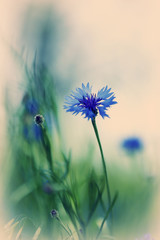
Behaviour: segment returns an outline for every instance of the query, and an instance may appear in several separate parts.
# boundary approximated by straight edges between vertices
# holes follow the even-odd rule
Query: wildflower
[[[26,93],[23,98],[22,103],[24,105],[25,109],[25,111],[29,114],[33,115],[37,113],[39,111],[39,107],[38,103],[35,99],[28,95],[30,94]]]
[[[134,153],[143,149],[143,145],[141,140],[137,137],[132,137],[125,139],[122,143],[122,147],[130,153]]]
[[[108,198],[108,206],[110,209],[111,205],[111,196],[109,184],[108,177],[107,169],[105,161],[102,147],[96,123],[96,117],[99,113],[100,114],[102,118],[107,117],[109,117],[107,113],[106,112],[110,106],[117,103],[118,102],[114,101],[115,97],[113,92],[111,92],[111,88],[108,88],[108,86],[102,88],[97,94],[93,93],[91,93],[92,87],[91,88],[88,82],[87,85],[82,84],[82,88],[77,88],[75,92],[73,91],[72,90],[72,94],[69,96],[65,98],[65,103],[64,108],[67,112],[71,112],[76,115],[80,113],[86,118],[91,119],[92,124],[98,144],[100,151],[102,162],[104,173]],[[112,207],[110,213],[111,219],[111,223],[112,221]]]
[[[154,240],[151,236],[150,234],[145,234],[142,238],[138,239],[135,240]]]
[[[38,126],[34,124],[33,126],[32,124],[32,128],[30,129],[32,129],[32,133],[34,137],[35,140],[39,141],[42,137],[42,129],[38,127]]]
[[[105,87],[100,90],[97,94],[91,93],[92,87],[91,88],[88,82],[87,85],[82,84],[82,88],[77,88],[75,92],[73,90],[71,95],[65,98],[65,102],[64,109],[68,112],[72,112],[76,115],[80,113],[86,118],[93,120],[98,114],[98,113],[103,117],[101,118],[108,117],[109,117],[107,113],[106,112],[110,106],[117,103],[118,102],[114,101],[115,97],[113,92],[111,92],[111,88],[108,88],[108,86]]]
[[[44,121],[44,117],[42,115],[38,114],[34,117],[35,124],[36,123],[38,125],[42,125]]]
[[[36,114],[38,111],[38,107],[39,109],[37,102],[34,100],[28,100],[30,101],[26,102],[26,109],[28,113],[32,114]]]
[[[32,126],[28,125],[24,125],[23,128],[23,133],[25,140],[29,142],[33,141],[37,141],[41,140],[42,136],[42,131],[41,127],[40,129],[38,125],[34,124],[30,125]]]
[[[59,218],[59,214],[57,210],[53,209],[52,209],[50,213],[52,218]]]

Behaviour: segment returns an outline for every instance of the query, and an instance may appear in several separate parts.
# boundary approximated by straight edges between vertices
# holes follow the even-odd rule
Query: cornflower
[[[106,112],[110,106],[117,103],[118,102],[114,101],[115,97],[113,92],[111,92],[111,88],[108,88],[108,86],[105,87],[100,90],[97,94],[91,93],[92,87],[91,88],[88,82],[87,85],[82,84],[82,88],[77,88],[75,92],[73,90],[71,95],[65,98],[65,103],[64,108],[65,108],[67,112],[71,112],[76,115],[80,113],[86,118],[93,120],[98,114],[99,113],[103,119],[105,117],[109,117],[109,116]]]
[[[126,151],[130,153],[134,153],[142,150],[143,148],[143,144],[140,138],[136,137],[132,137],[124,139],[123,143],[122,141],[122,146]]]
[[[108,200],[109,204],[109,209],[111,206],[111,197],[109,184],[107,170],[103,152],[101,143],[96,123],[96,118],[98,114],[100,114],[102,118],[108,117],[109,119],[109,115],[106,113],[108,109],[112,105],[117,103],[117,102],[113,100],[115,99],[114,92],[111,92],[111,88],[108,88],[108,86],[102,88],[97,94],[93,93],[92,92],[92,87],[91,87],[88,82],[87,85],[82,84],[82,88],[78,88],[65,98],[65,103],[64,108],[67,112],[71,112],[76,115],[80,113],[85,117],[83,118],[88,118],[88,120],[92,119],[91,120],[93,127],[97,140],[99,147],[101,155],[103,167],[107,189]],[[111,211],[111,222],[112,220],[112,209]]]

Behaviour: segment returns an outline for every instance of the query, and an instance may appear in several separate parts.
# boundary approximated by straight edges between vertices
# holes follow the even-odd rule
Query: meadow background
[[[115,93],[118,104],[109,110],[110,119],[97,118],[97,122],[106,160],[108,164],[113,189],[118,191],[121,211],[119,210],[116,225],[121,224],[117,231],[120,236],[125,239],[125,227],[131,231],[132,239],[142,236],[146,233],[150,233],[155,240],[160,238],[159,227],[160,223],[159,216],[160,211],[159,202],[159,178],[160,156],[159,152],[160,142],[159,137],[160,133],[159,129],[160,115],[159,109],[160,97],[159,91],[160,87],[160,58],[159,1],[129,1],[123,0],[103,1],[75,1],[71,0],[65,1],[31,1],[27,0],[21,1],[0,1],[0,63],[1,67],[0,76],[0,107],[1,127],[0,136],[1,176],[1,199],[3,198],[5,190],[8,186],[5,180],[12,175],[6,170],[5,161],[8,168],[14,169],[13,165],[8,164],[12,158],[10,147],[14,149],[14,145],[20,144],[22,140],[17,133],[15,140],[12,122],[12,119],[21,128],[23,124],[22,117],[26,92],[30,92],[30,83],[24,72],[24,65],[26,66],[31,76],[34,71],[34,62],[36,58],[37,70],[44,64],[52,80],[48,80],[53,88],[49,88],[47,102],[51,101],[49,95],[56,106],[59,126],[60,130],[61,140],[59,140],[59,133],[55,127],[56,118],[49,117],[48,123],[52,123],[49,132],[54,134],[55,148],[62,148],[67,157],[72,151],[71,163],[78,168],[84,166],[86,159],[92,158],[91,164],[99,170],[101,165],[99,152],[91,124],[80,116],[75,117],[63,110],[64,97],[77,87],[84,83],[90,82],[95,92],[107,84]],[[138,137],[143,143],[143,150],[134,154],[128,154],[122,147],[123,140],[133,136]],[[2,200],[1,215],[1,223],[2,227],[9,220],[10,208],[5,205]],[[126,204],[135,202],[141,202],[131,213],[132,206]],[[45,104],[40,98],[38,104],[43,105],[43,115],[45,111]],[[51,106],[47,105],[47,111],[51,113]],[[151,201],[146,206],[148,197],[151,196]],[[32,90],[37,94],[35,85]],[[45,82],[40,83],[42,88]],[[142,225],[137,229],[138,224]],[[14,143],[9,142],[9,138]]]

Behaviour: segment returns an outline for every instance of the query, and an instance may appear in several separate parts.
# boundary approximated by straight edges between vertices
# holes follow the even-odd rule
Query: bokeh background
[[[160,4],[158,0],[149,1],[141,0],[137,1],[115,0],[75,1],[71,0],[65,1],[28,1],[4,1],[0,1],[0,63],[1,67],[0,76],[0,116],[1,120],[0,143],[0,153],[2,161],[5,161],[7,134],[7,117],[5,104],[6,94],[10,98],[13,106],[18,107],[21,102],[24,92],[24,81],[22,71],[22,59],[30,67],[36,55],[37,65],[45,64],[53,76],[56,87],[58,106],[58,112],[63,140],[63,146],[65,150],[72,149],[72,158],[77,160],[80,155],[84,157],[88,152],[88,147],[92,146],[95,156],[99,154],[90,122],[78,116],[74,117],[63,110],[64,97],[73,89],[84,83],[90,82],[95,92],[106,85],[112,88],[119,103],[109,110],[110,119],[97,118],[97,123],[101,137],[104,153],[109,164],[112,169],[114,164],[127,172],[133,163],[131,156],[127,154],[122,147],[122,140],[132,136],[140,138],[143,143],[143,151],[136,157],[139,162],[135,169],[143,169],[146,179],[156,179],[156,192],[150,217],[151,221],[146,232],[151,232],[156,240],[160,238],[159,227],[160,223],[159,216],[160,210],[158,189],[160,162],[159,150],[160,146],[160,131],[159,127],[160,117],[159,105],[160,101],[160,32],[159,27],[160,17],[159,12]],[[2,181],[1,188],[5,188]]]

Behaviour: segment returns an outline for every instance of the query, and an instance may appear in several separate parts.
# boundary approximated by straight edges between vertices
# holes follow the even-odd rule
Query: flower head
[[[137,137],[132,137],[125,139],[122,143],[122,147],[127,151],[130,153],[134,153],[139,151],[143,149],[143,145],[141,140]]]
[[[110,106],[117,103],[118,102],[114,101],[115,97],[113,92],[111,92],[111,88],[108,88],[108,86],[102,88],[97,94],[91,93],[92,87],[91,88],[88,82],[87,85],[82,84],[82,88],[77,88],[75,92],[73,90],[71,95],[65,98],[65,102],[64,109],[68,112],[72,112],[76,115],[80,113],[86,118],[93,120],[98,114],[98,113],[103,117],[101,118],[108,117],[109,117],[107,113],[106,112]]]

